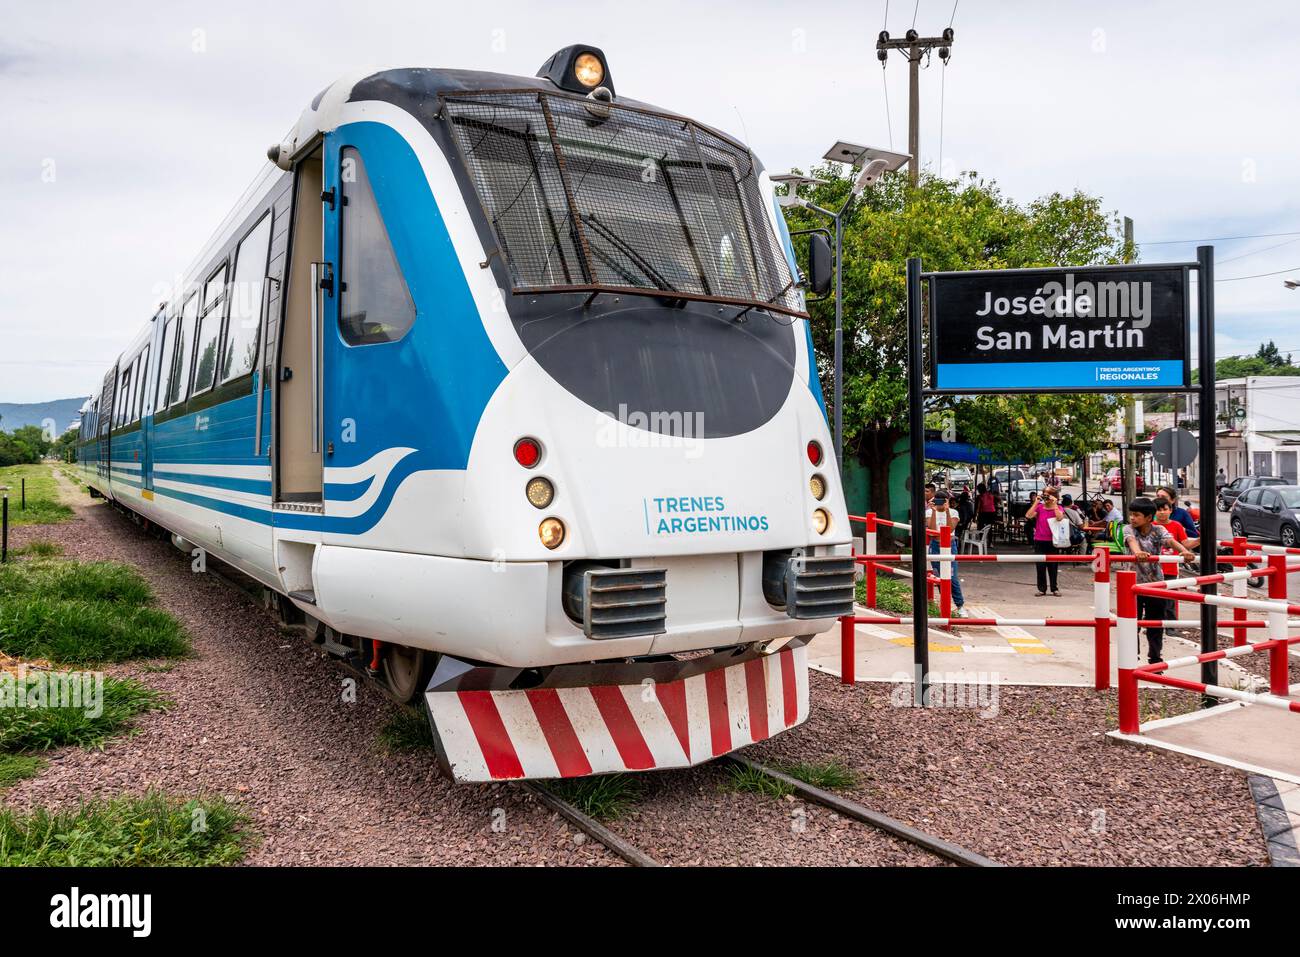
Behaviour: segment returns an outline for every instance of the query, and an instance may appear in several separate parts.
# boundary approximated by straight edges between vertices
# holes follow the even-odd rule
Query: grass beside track
[[[545,781],[542,785],[557,796],[576,807],[591,818],[605,822],[614,820],[626,814],[642,796],[642,785],[633,775],[617,773],[579,778]]]
[[[76,810],[53,812],[39,807],[27,813],[0,807],[0,866],[68,866],[91,867],[154,866],[208,866],[238,863],[246,853],[249,837],[245,829],[247,818],[237,807],[219,796],[184,800],[153,792],[146,795],[86,803]]]
[[[178,657],[190,654],[190,642],[182,627],[172,616],[154,606],[152,591],[141,575],[129,566],[113,562],[80,563],[71,561],[39,560],[0,565],[0,652],[19,658],[42,658],[61,665],[85,665],[145,658]]]
[[[384,752],[411,752],[434,748],[433,734],[427,718],[421,708],[403,707],[395,714],[379,732],[379,743]]]
[[[19,756],[70,745],[91,748],[101,747],[107,738],[126,729],[136,715],[165,708],[168,702],[159,693],[134,680],[103,677],[102,694],[92,707],[84,700],[76,706],[50,706],[49,702],[38,706],[19,707],[4,700],[6,692],[0,690],[0,699],[8,705],[0,708],[0,756]],[[37,687],[37,683],[49,679],[50,673],[29,673],[24,677],[30,689]]]
[[[842,790],[854,787],[858,782],[858,775],[840,761],[823,762],[772,763],[772,768],[815,787],[828,791]],[[746,765],[733,763],[726,766],[727,775],[726,786],[733,790],[742,791],[778,798],[794,793],[794,788],[789,784]]]
[[[74,514],[73,509],[61,501],[57,482],[50,466],[38,464],[11,466],[0,468],[0,486],[9,486],[9,521],[11,526],[55,523],[69,520]],[[22,479],[26,479],[26,509],[22,508],[21,491]]]
[[[10,786],[40,773],[47,763],[44,758],[32,755],[0,754],[0,792]]]

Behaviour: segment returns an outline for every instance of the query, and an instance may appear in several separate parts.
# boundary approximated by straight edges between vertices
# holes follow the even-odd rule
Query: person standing
[[[1056,500],[1056,493],[1050,489],[1044,489],[1041,498],[1029,506],[1029,511],[1025,512],[1025,524],[1030,527],[1034,545],[1034,551],[1041,555],[1055,555],[1059,550],[1052,542],[1052,530],[1051,521],[1055,518],[1065,518],[1065,511]],[[1034,571],[1038,578],[1038,597],[1046,596],[1049,581],[1053,596],[1061,598],[1061,591],[1056,586],[1057,563],[1044,561],[1034,565]]]
[[[1217,494],[1219,492],[1229,483],[1224,468],[1220,467],[1215,478],[1215,488]]]
[[[1182,543],[1177,541],[1166,529],[1155,523],[1156,505],[1150,498],[1137,497],[1130,503],[1128,522],[1122,529],[1126,549],[1139,560],[1134,563],[1137,584],[1156,584],[1164,580],[1163,571],[1156,560],[1164,548],[1169,547],[1190,561],[1194,556]],[[1139,594],[1137,595],[1138,619],[1166,621],[1172,613],[1171,600],[1161,597]],[[1163,627],[1147,627],[1148,664],[1160,664],[1164,632]]]
[[[963,487],[957,496],[956,505],[959,522],[953,544],[959,543],[966,534],[974,519],[974,505],[971,494],[967,488]]]
[[[938,491],[935,495],[926,511],[926,528],[935,531],[945,526],[954,527],[954,533],[959,521],[957,513],[950,505],[946,492]],[[958,573],[958,562],[951,563],[951,589],[954,617],[965,617],[964,607],[964,597]],[[940,555],[941,545],[937,535],[929,538],[928,552],[933,555]],[[949,547],[953,555],[958,554],[958,543],[955,534]],[[940,562],[931,562],[934,575],[940,576]]]
[[[1170,520],[1181,525],[1186,532],[1190,547],[1195,547],[1199,540],[1199,531],[1189,511],[1177,504],[1177,493],[1169,486],[1162,486],[1156,491],[1156,506],[1162,501],[1168,501],[1171,509]]]
[[[996,523],[997,515],[996,495],[983,484],[979,484],[977,488],[976,504],[977,508],[977,527],[981,529],[985,527]]]

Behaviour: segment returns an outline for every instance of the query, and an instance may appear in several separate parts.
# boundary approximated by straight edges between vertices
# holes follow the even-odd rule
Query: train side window
[[[139,358],[138,379],[139,385],[134,419],[138,422],[147,412],[147,390],[150,347],[146,346]]]
[[[221,305],[224,300],[226,273],[227,266],[223,264],[204,284],[202,314],[196,336],[195,370],[192,394],[196,395],[212,386],[215,380],[221,328]]]
[[[162,338],[157,382],[155,390],[155,413],[162,412],[168,405],[169,386],[172,373],[177,318],[173,316],[166,321]]]
[[[250,373],[256,365],[264,287],[271,229],[271,215],[267,213],[239,245],[229,295],[231,303],[220,378],[223,383]]]
[[[195,293],[187,301],[182,310],[175,355],[173,361],[175,367],[169,392],[169,404],[184,402],[188,397],[188,390],[191,367],[192,346],[197,315],[198,297]]]
[[[341,274],[339,322],[341,335],[350,346],[398,341],[409,331],[415,319],[415,307],[406,282],[397,261],[362,159],[356,148],[346,147],[341,152],[340,184],[343,197],[341,213]]]
[[[138,418],[139,401],[141,390],[141,383],[143,378],[140,359],[142,357],[138,353],[132,363],[132,385],[128,400],[128,405],[125,411],[125,424],[129,425],[134,423]]]
[[[115,410],[113,428],[121,428],[125,423],[124,419],[128,406],[131,387],[132,375],[131,367],[129,365],[121,375],[118,392],[115,403]]]

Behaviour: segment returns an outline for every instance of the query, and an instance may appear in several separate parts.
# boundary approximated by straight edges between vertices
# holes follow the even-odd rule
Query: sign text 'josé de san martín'
[[[1188,347],[1188,275],[1184,266],[1065,268],[930,274],[931,345],[937,389],[975,392],[1020,389],[1075,391],[1119,391],[1153,388],[1183,388],[1189,384]]]

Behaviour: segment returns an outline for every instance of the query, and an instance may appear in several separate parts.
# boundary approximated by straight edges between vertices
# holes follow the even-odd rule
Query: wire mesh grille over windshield
[[[691,122],[634,109],[536,92],[476,94],[445,99],[445,109],[455,140],[512,275],[515,291],[578,289],[649,289],[683,297],[766,304],[777,311],[802,314],[799,294],[763,204],[752,157],[745,149]]]

